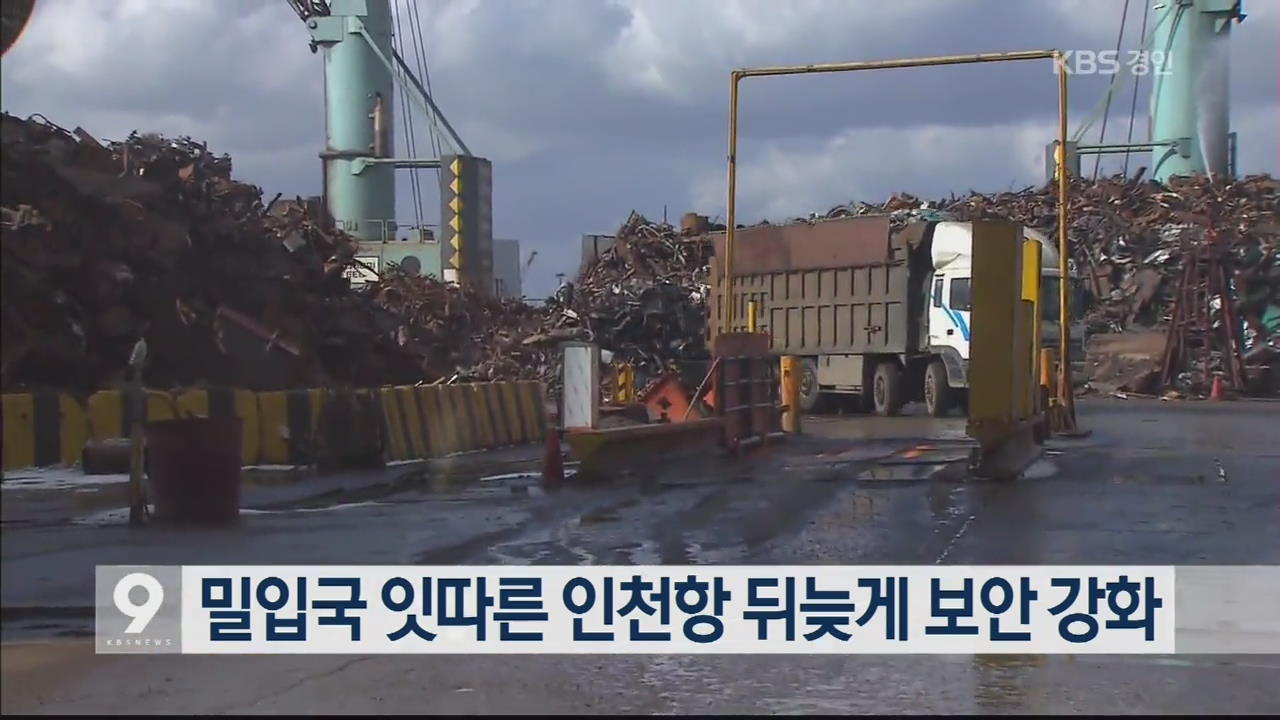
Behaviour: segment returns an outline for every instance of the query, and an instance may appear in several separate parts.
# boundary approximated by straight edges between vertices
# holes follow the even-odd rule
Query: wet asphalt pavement
[[[686,464],[641,481],[544,493],[522,467],[470,483],[427,476],[358,498],[338,497],[303,510],[269,509],[247,515],[241,529],[216,531],[134,531],[110,523],[15,528],[5,522],[3,606],[30,609],[31,619],[6,612],[6,638],[82,633],[73,609],[91,603],[91,567],[99,563],[825,564],[1280,564],[1280,403],[1081,402],[1078,415],[1090,438],[1055,441],[1027,478],[1012,484],[955,479],[863,479],[871,460],[924,439],[963,439],[963,419],[817,417],[806,422],[807,439],[790,441],[768,458],[717,466]],[[1249,713],[1280,712],[1280,657],[996,656],[706,656],[308,657],[94,656],[87,641],[64,638],[3,646],[3,712],[596,713]],[[66,618],[40,617],[39,607],[71,607]]]

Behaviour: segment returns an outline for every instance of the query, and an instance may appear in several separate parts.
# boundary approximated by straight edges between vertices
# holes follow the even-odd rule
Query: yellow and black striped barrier
[[[264,392],[225,388],[199,389],[169,392],[148,390],[144,420],[160,420],[183,416],[235,416],[244,420],[243,465],[305,465],[313,463],[325,432],[342,432],[341,427],[325,431],[321,417],[327,399],[345,391],[373,397],[379,410],[385,460],[396,461],[431,458],[455,453],[543,441],[547,421],[540,382],[500,382],[462,385],[389,387],[349,391],[318,389]],[[85,441],[125,437],[137,411],[120,390],[107,390],[83,398],[63,393],[19,393],[3,395],[3,468],[7,470],[36,466],[78,464]]]

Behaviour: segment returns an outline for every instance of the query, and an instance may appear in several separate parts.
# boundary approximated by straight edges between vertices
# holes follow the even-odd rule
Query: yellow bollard
[[[1042,270],[1041,264],[1042,248],[1040,242],[1034,239],[1025,239],[1023,246],[1023,269],[1022,300],[1030,305],[1031,313],[1029,340],[1031,351],[1027,356],[1028,365],[1024,367],[1024,376],[1029,376],[1029,389],[1024,397],[1029,417],[1043,412],[1046,408],[1041,403],[1038,380],[1038,365],[1041,346],[1041,307],[1040,302]]]
[[[748,332],[754,333],[757,332],[757,305],[755,301],[748,301]]]
[[[1040,386],[1044,388],[1052,395],[1055,375],[1054,370],[1055,361],[1052,348],[1041,348],[1040,353]]]
[[[628,363],[617,363],[614,368],[616,381],[615,400],[617,404],[623,405],[634,402],[636,397],[635,388],[635,374],[634,367]]]
[[[800,411],[799,372],[800,360],[797,356],[782,356],[780,360],[781,378],[781,390],[782,402],[785,408],[782,417],[782,431],[789,433],[797,433],[801,432]]]

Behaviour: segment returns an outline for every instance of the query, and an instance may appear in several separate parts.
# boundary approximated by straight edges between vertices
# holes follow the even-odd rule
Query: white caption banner
[[[188,566],[181,568],[181,652],[205,654],[567,654],[1169,654],[1175,652],[1176,616],[1175,568],[1168,566],[975,566],[971,567],[865,566],[525,566],[521,567],[341,566]],[[971,615],[957,619],[957,624],[977,629],[973,634],[941,635],[926,630],[948,624],[943,613],[935,612],[934,581],[945,591],[961,591],[969,581]],[[351,598],[348,587],[319,587],[321,578],[359,579],[364,608],[345,612],[359,621],[359,639],[353,639],[351,626],[320,623],[336,614],[327,601]],[[675,590],[691,576],[711,586],[719,579],[728,593],[721,612],[688,610],[700,600],[697,593]],[[760,638],[760,621],[750,613],[779,609],[748,601],[750,596],[785,604],[786,580],[794,580],[793,639],[787,639],[787,615],[766,621],[767,637]],[[541,581],[541,607],[515,606],[503,599],[504,584],[532,578]],[[443,616],[476,615],[478,578],[495,604],[485,609],[485,638],[481,640],[474,625],[442,625]],[[683,632],[687,621],[697,615],[717,616],[724,630],[711,642],[696,642]],[[618,613],[633,597],[623,585],[638,576],[654,585],[644,596],[655,613]],[[280,606],[282,584],[289,594],[277,612],[277,631],[289,635],[305,627],[305,639],[267,639],[268,605]],[[885,602],[889,579],[905,578],[905,607],[900,596],[874,607],[873,581]],[[659,622],[661,604],[650,597],[665,577],[672,583],[668,603],[670,622]],[[445,608],[440,606],[441,582],[470,581],[459,608],[454,592],[446,588]],[[670,632],[670,640],[633,639],[630,621],[638,619],[640,632]],[[613,632],[612,640],[575,639],[575,619],[585,632]],[[510,633],[542,633],[538,640],[502,640],[503,617]],[[1122,628],[1114,625],[1122,613],[1136,621],[1151,617],[1150,636],[1139,621]],[[962,593],[940,600],[938,608],[962,608],[966,602]],[[215,623],[229,633],[247,633],[248,640],[214,639]],[[604,588],[612,583],[612,624],[605,623]],[[305,617],[299,624],[298,578],[306,584]],[[697,635],[715,634],[716,622],[701,620],[693,628]],[[993,618],[1001,633],[1029,633],[1029,637],[999,640],[993,636]],[[849,591],[848,598],[807,592],[810,577],[817,591]],[[1113,592],[1123,575],[1136,592]],[[1080,642],[1071,642],[1063,633],[1085,637],[1096,623],[1097,633]],[[1069,598],[1072,582],[1079,588],[1070,605],[1051,612]],[[594,589],[594,604],[584,612],[588,583]],[[1024,586],[1034,592],[1023,619]],[[423,612],[423,578],[432,596]],[[545,620],[512,614],[545,612]],[[1149,608],[1148,585],[1159,606]],[[709,608],[715,604],[711,587],[706,592]],[[410,614],[421,633],[407,628]],[[247,603],[242,595],[246,582],[251,594]]]

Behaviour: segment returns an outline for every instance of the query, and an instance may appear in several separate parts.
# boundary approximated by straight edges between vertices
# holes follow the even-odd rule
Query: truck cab
[[[969,223],[941,222],[934,229],[932,254],[935,268],[930,284],[927,321],[930,351],[941,360],[946,371],[946,389],[962,392],[968,387],[967,366],[970,355],[970,336],[972,301],[972,231]],[[1059,339],[1061,277],[1057,249],[1047,236],[1032,229],[1024,228],[1024,238],[1041,243],[1041,292],[1040,303],[1041,341],[1043,347],[1058,347]],[[1084,324],[1073,320],[1071,334],[1073,350],[1084,347]],[[932,413],[938,414],[944,410],[934,407],[939,399],[929,397],[930,389],[925,387],[924,398]],[[1076,307],[1075,293],[1072,293],[1072,310]]]

